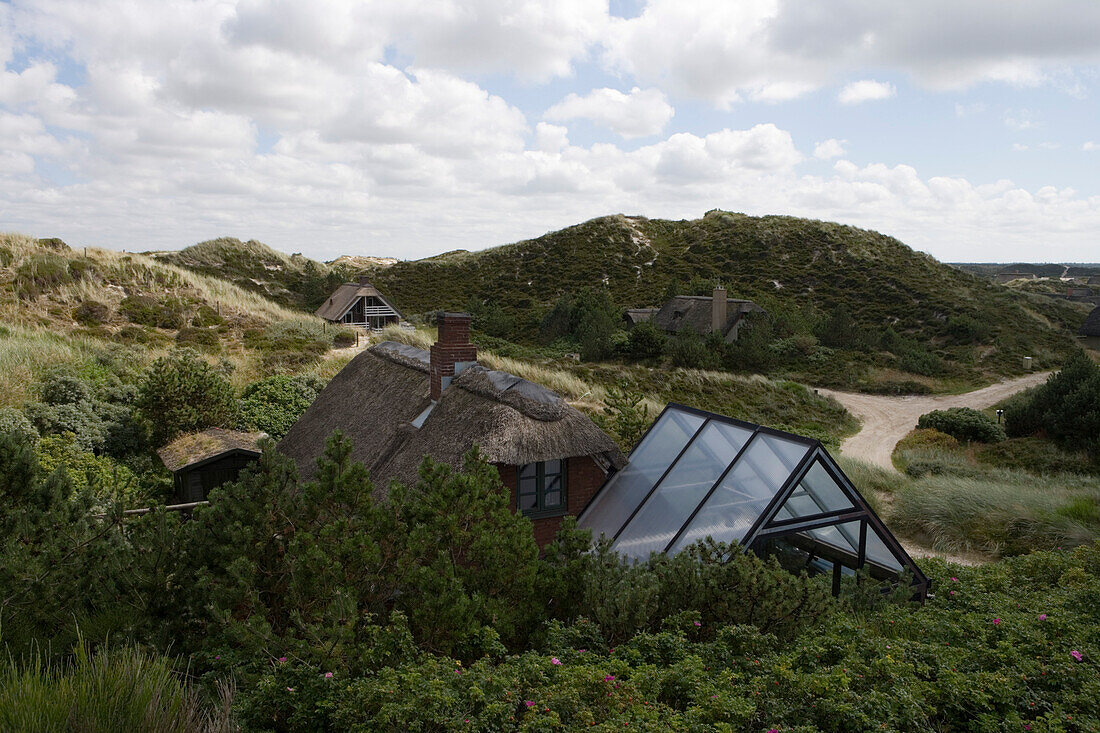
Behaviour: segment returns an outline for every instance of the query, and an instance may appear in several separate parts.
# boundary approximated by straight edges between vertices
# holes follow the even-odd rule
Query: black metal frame
[[[695,415],[704,419],[676,456],[618,529],[612,539],[617,539],[706,427],[710,420],[751,430],[750,436],[682,524],[663,551],[670,551],[748,448],[760,435],[769,435],[808,446],[806,452],[742,538],[740,545],[748,552],[762,541],[797,535],[808,530],[860,521],[859,538],[845,537],[857,546],[856,571],[872,566],[875,576],[897,576],[895,571],[868,560],[866,552],[868,526],[875,530],[885,546],[903,568],[912,572],[914,595],[923,601],[929,588],[929,579],[919,568],[818,440],[758,425],[677,403],[669,403],[647,429],[628,457],[628,462],[661,420],[671,410]],[[776,515],[816,463],[820,464],[851,503],[851,507],[788,519],[776,519]],[[838,555],[842,550],[834,548],[807,535],[801,535],[801,539],[822,545],[822,550]],[[593,496],[580,514],[581,520],[611,479],[610,475],[602,487]],[[839,584],[836,576],[834,586]]]

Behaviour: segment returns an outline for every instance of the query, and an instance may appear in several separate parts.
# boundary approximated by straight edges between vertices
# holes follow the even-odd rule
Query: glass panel
[[[560,475],[561,471],[561,461],[558,459],[544,461],[544,474],[548,477],[551,475]]]
[[[705,419],[697,415],[668,409],[633,452],[627,466],[617,473],[597,495],[579,520],[578,526],[592,530],[593,538],[598,539],[602,533],[611,538],[620,530],[623,524],[703,423]]]
[[[519,467],[519,478],[529,478],[533,479],[536,475],[537,464],[531,463]]]
[[[544,508],[548,509],[561,507],[562,503],[562,496],[560,490],[546,493],[544,500]]]
[[[899,572],[903,569],[903,565],[888,548],[875,529],[868,523],[865,553],[867,561],[890,569]]]
[[[537,504],[537,496],[534,494],[521,494],[518,498],[519,507],[521,511],[526,511],[535,509]]]
[[[853,508],[854,505],[839,485],[826,470],[821,461],[817,459],[799,484],[799,489],[805,490],[808,496],[815,500],[819,508],[816,513],[821,513]]]
[[[809,450],[808,446],[775,436],[758,434],[693,520],[670,551],[675,553],[692,543],[709,536],[720,542],[739,543],[763,510],[786,481],[799,461]]]
[[[842,551],[853,555],[853,562],[858,556],[859,528],[859,520],[810,530],[804,533],[815,539]]]
[[[752,430],[711,420],[621,533],[614,546],[615,550],[628,557],[642,559],[647,558],[652,551],[663,551],[724,471],[752,435]]]

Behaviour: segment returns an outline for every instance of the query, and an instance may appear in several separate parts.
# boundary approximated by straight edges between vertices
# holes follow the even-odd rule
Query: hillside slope
[[[341,258],[330,265],[298,254],[287,255],[255,240],[244,242],[234,238],[220,238],[199,243],[178,251],[148,253],[154,259],[202,274],[227,280],[245,290],[257,293],[284,306],[309,311],[315,310],[338,285],[369,267],[378,267],[390,261],[380,258]]]
[[[973,383],[976,378],[1015,373],[1024,354],[1052,367],[1073,346],[1072,333],[1087,315],[1082,307],[1007,290],[915,251],[890,236],[839,224],[780,216],[755,217],[713,210],[698,220],[669,221],[617,215],[599,218],[533,239],[477,252],[459,251],[376,269],[371,278],[407,312],[470,307],[470,303],[491,302],[510,312],[520,339],[525,332],[534,339],[540,317],[559,296],[587,285],[605,285],[618,307],[658,306],[669,290],[722,281],[732,297],[751,298],[768,308],[795,308],[819,318],[845,307],[859,326],[879,335],[889,328],[916,341],[954,367],[953,374]],[[947,327],[953,317],[982,327],[975,344],[954,344]]]

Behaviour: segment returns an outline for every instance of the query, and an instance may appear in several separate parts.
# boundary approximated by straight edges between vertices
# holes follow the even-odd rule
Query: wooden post
[[[358,347],[359,345],[359,331],[360,330],[356,329],[356,339],[355,346]]]

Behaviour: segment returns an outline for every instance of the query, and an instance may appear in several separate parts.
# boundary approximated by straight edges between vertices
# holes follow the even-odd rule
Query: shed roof
[[[262,432],[245,432],[220,428],[211,428],[203,431],[180,436],[159,450],[158,455],[168,470],[173,473],[185,468],[204,462],[226,453],[244,451],[258,455],[262,452],[258,442],[268,435]]]
[[[639,323],[649,321],[661,309],[657,308],[639,308],[635,309],[627,309],[624,314],[624,319],[632,325],[636,325]]]
[[[373,297],[379,299],[394,311],[395,315],[400,316],[399,312],[374,286],[367,283],[344,283],[339,286],[320,308],[315,311],[315,315],[326,320],[335,321],[340,320],[360,297]]]
[[[814,547],[818,557],[834,557],[851,569],[866,567],[875,577],[895,579],[907,569],[914,574],[920,594],[927,588],[927,579],[818,441],[672,403],[663,412],[629,456],[627,465],[607,481],[578,519],[578,526],[613,539],[612,549],[629,558],[644,560],[653,552],[676,553],[705,537],[750,548],[755,541],[783,538],[798,545]]]
[[[1100,337],[1100,306],[1093,309],[1080,328],[1078,333],[1082,336]]]
[[[417,479],[417,470],[424,454],[458,467],[464,453],[476,444],[488,462],[512,465],[587,455],[616,468],[626,462],[613,440],[589,419],[552,390],[512,375],[473,364],[456,376],[433,407],[428,378],[430,357],[428,351],[393,342],[382,342],[360,353],[335,376],[283,439],[278,448],[297,462],[302,477],[312,477],[328,436],[338,429],[353,442],[352,458],[365,464],[380,487],[393,478],[409,484]]]
[[[701,334],[709,333],[712,329],[712,296],[675,296],[665,303],[651,319],[656,326],[667,332],[677,332],[683,330],[691,330]],[[749,300],[737,299],[727,299],[727,320],[722,332],[724,336],[736,324],[746,312],[764,312],[761,307]]]

